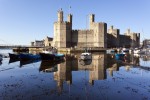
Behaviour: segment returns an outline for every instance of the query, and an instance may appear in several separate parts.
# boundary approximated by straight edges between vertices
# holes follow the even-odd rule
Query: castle
[[[43,45],[46,46],[51,46],[59,48],[82,48],[86,47],[91,48],[111,48],[126,47],[128,48],[133,47],[131,48],[139,47],[140,41],[140,33],[138,33],[130,32],[130,29],[126,30],[128,31],[122,35],[120,34],[120,30],[118,29],[114,29],[113,26],[109,27],[111,28],[107,30],[107,23],[101,22],[95,22],[95,16],[94,14],[90,14],[89,17],[89,29],[83,30],[76,30],[72,29],[72,20],[73,16],[70,14],[68,14],[68,16],[67,21],[64,21],[63,18],[63,13],[62,9],[58,11],[57,16],[58,16],[58,20],[55,22],[54,23],[54,38],[49,40],[49,39],[44,40]],[[45,43],[47,44],[44,44]]]
[[[53,46],[56,47],[60,48],[77,47],[81,48],[84,47],[101,47],[106,48],[107,46],[107,38],[106,40],[107,34],[107,24],[105,23],[95,23],[94,20],[94,16],[92,13],[90,16],[90,29],[88,30],[73,30],[72,27],[72,16],[70,13],[68,16],[68,21],[63,21],[63,12],[64,11],[60,10],[58,12],[58,21],[56,22],[54,22],[54,33]]]

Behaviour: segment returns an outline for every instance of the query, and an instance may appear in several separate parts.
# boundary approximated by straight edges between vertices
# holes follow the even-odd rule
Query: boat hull
[[[50,60],[55,61],[64,60],[64,55],[62,54],[50,54],[44,53],[40,53],[41,59],[42,60]]]
[[[41,60],[55,60],[55,55],[53,54],[41,53],[40,54]]]
[[[36,60],[40,59],[40,55],[27,54],[21,54],[19,55],[21,60]]]
[[[9,56],[11,60],[19,60],[20,59],[19,54],[15,54],[9,53]]]

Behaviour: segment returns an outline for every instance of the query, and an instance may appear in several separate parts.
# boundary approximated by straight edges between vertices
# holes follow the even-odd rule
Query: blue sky
[[[41,40],[47,36],[53,37],[53,24],[57,19],[57,11],[61,8],[63,9],[64,13],[64,20],[67,20],[67,15],[69,12],[69,6],[71,6],[71,10],[70,11],[73,15],[73,29],[85,29],[86,27],[86,16],[89,14],[95,14],[95,21],[98,22],[106,22],[108,28],[112,25],[114,25],[114,28],[119,28],[122,35],[127,29],[128,28],[130,28],[132,32],[140,32],[141,34],[141,40],[150,38],[149,32],[150,26],[150,0],[0,0],[0,44],[16,44],[29,45],[31,41],[37,40]]]

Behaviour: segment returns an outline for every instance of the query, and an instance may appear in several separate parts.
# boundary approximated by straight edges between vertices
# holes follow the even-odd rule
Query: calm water
[[[28,62],[23,62],[18,61],[14,62],[10,62],[10,58],[4,58],[0,66],[0,100],[58,100],[114,100],[150,100],[150,67],[149,57],[143,56],[140,57],[128,55],[128,57],[122,61],[127,63],[126,64],[115,60],[112,55],[94,53],[92,61],[83,62],[78,60],[79,54],[74,54],[66,56],[66,61],[58,64],[50,63],[48,62],[36,61],[32,63]]]

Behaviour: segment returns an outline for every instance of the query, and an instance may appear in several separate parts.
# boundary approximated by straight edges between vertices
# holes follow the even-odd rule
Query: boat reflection
[[[20,60],[20,67],[22,67],[24,65],[30,64],[41,61],[39,60],[34,60],[31,59],[27,60]]]
[[[84,66],[86,65],[90,65],[92,63],[92,59],[88,59],[90,60],[79,60],[80,64]]]
[[[48,72],[56,72],[57,70],[57,64],[63,63],[64,61],[65,60],[61,60],[59,61],[54,61],[56,62],[52,61],[41,61],[40,68],[39,66],[39,71]]]

